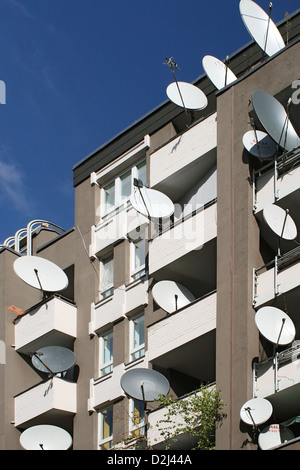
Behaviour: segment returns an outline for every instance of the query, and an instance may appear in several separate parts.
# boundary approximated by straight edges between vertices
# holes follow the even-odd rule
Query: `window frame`
[[[130,276],[133,281],[135,281],[139,279],[145,275],[146,273],[146,240],[143,238],[139,239],[141,240],[135,241],[131,241],[130,246]],[[136,258],[136,254],[137,244],[142,242],[145,244],[144,250],[145,254],[144,260],[144,264],[142,264],[138,267],[136,267],[136,263],[135,262]]]
[[[110,450],[113,446],[113,404],[104,409],[99,411],[98,414],[98,446],[99,450],[108,450],[103,448],[100,448],[106,444],[109,444],[109,448]],[[112,418],[111,423],[112,423],[109,436],[105,438],[104,435],[105,413],[109,412],[107,411],[112,411]]]
[[[131,167],[126,169],[119,174],[114,178],[111,179],[107,182],[101,187],[101,221],[105,221],[109,219],[118,213],[121,209],[129,206],[130,202],[130,196],[132,192],[134,179],[138,177],[138,166],[143,163],[146,170],[146,159],[144,158],[137,162]],[[105,211],[104,204],[105,196],[104,198],[105,191],[107,187],[113,184],[114,182],[114,205],[110,209]],[[124,175],[129,172],[131,173],[131,183],[130,181],[131,190],[129,196],[121,198],[121,180]]]
[[[113,329],[109,329],[111,330],[108,330],[104,333],[100,335],[99,340],[99,375],[101,378],[106,376],[111,373],[112,373],[113,369],[113,333]],[[109,335],[110,335],[112,336],[112,351],[110,351],[111,359],[107,362],[103,363],[104,355],[104,345],[105,347],[104,338]],[[106,372],[105,369],[110,369]]]
[[[110,252],[110,253],[100,259],[100,273],[99,292],[100,300],[104,300],[113,295],[114,291],[114,256],[113,252]],[[101,287],[103,280],[103,274],[105,271],[105,266],[107,262],[112,261],[112,267],[113,279],[111,284],[108,284],[108,287],[104,290],[103,291]]]
[[[146,419],[145,406],[143,402],[139,400],[130,397],[129,402],[129,414],[130,418],[129,423],[129,433],[131,438],[137,438],[140,436],[145,436],[146,432]],[[143,406],[144,408],[143,413],[143,417],[139,423],[135,425],[135,416],[136,402],[140,402]]]
[[[130,337],[129,346],[130,350],[129,352],[130,362],[136,361],[137,360],[145,356],[145,321],[144,324],[144,329],[143,334],[144,338],[144,342],[139,344],[136,348],[134,344],[135,334],[135,323],[134,323],[138,318],[143,317],[143,320],[145,320],[145,316],[144,311],[142,311],[130,318]]]

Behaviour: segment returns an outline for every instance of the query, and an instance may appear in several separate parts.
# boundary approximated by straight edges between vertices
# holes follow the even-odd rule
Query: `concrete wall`
[[[248,113],[252,110],[251,95],[256,89],[262,89],[274,95],[291,84],[299,75],[299,66],[295,58],[299,56],[300,44],[298,43],[277,56],[219,95],[217,102],[218,124],[218,152],[217,156],[218,174],[218,242],[217,265],[217,290],[218,294],[217,309],[217,388],[221,389],[223,399],[227,406],[227,418],[217,434],[217,449],[233,449],[252,448],[251,444],[244,447],[245,440],[249,437],[246,429],[240,428],[239,410],[245,402],[252,397],[252,360],[258,355],[259,339],[254,320],[254,311],[251,304],[252,298],[252,268],[264,264],[260,256],[259,229],[252,212],[252,190],[249,180],[249,167],[242,143],[242,137],[250,128]]]

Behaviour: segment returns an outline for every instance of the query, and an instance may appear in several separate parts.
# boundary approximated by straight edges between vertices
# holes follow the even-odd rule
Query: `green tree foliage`
[[[221,392],[214,387],[205,386],[203,385],[200,389],[194,392],[184,399],[176,400],[168,395],[162,395],[158,398],[162,405],[166,407],[166,412],[163,419],[157,423],[158,428],[161,435],[167,443],[165,447],[169,449],[177,440],[180,434],[187,434],[196,438],[198,444],[191,450],[213,450],[215,446],[215,431],[217,427],[221,425],[226,415],[223,411],[225,405],[221,398]]]

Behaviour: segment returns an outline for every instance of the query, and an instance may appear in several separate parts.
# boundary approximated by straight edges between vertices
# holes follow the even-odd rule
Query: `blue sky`
[[[165,92],[167,85],[174,80],[169,69],[164,63],[165,58],[174,57],[180,68],[176,74],[179,80],[191,82],[203,74],[202,57],[209,53],[222,60],[251,40],[239,14],[239,0],[147,0],[0,0],[0,79],[6,85],[6,103],[0,105],[0,243],[35,219],[47,220],[68,229],[74,225],[74,209],[73,166],[97,148],[167,99]],[[297,0],[274,0],[272,18],[276,23],[284,18],[286,12],[291,13],[300,7]],[[267,12],[269,0],[256,1]]]

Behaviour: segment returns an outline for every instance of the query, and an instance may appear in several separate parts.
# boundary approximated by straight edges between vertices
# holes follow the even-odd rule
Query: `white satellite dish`
[[[240,0],[239,8],[242,19],[249,33],[255,41],[267,55],[272,56],[281,50],[285,47],[285,43],[278,29],[267,13],[259,6],[251,0]]]
[[[210,55],[206,55],[202,60],[202,64],[205,71],[207,75],[212,82],[219,90],[231,83],[235,81],[237,78],[233,72],[231,71],[229,67],[225,65],[222,61]]]
[[[252,95],[252,105],[259,120],[265,130],[276,143],[282,148],[287,151],[290,151],[300,146],[300,139],[292,124],[286,111],[282,104],[278,100],[268,93],[262,90],[257,90]]]
[[[68,432],[61,428],[56,426],[50,425],[37,425],[27,429],[21,434],[20,439],[20,443],[23,448],[27,450],[67,450],[71,447],[72,443],[72,438]]]
[[[296,225],[294,221],[287,211],[278,206],[274,204],[270,204],[264,208],[263,213],[263,217],[266,223],[277,236],[283,239],[290,240],[294,240],[297,236],[297,229]]]
[[[135,188],[131,194],[130,201],[135,210],[145,216],[151,219],[169,218],[173,214],[175,209],[173,203],[168,196],[159,191],[148,188],[144,187]]]
[[[269,341],[274,344],[283,346],[292,343],[295,337],[296,333],[294,324],[290,318],[286,313],[279,309],[271,306],[261,307],[256,313],[255,316],[255,323],[260,333]]]
[[[243,137],[243,144],[246,150],[252,155],[259,158],[263,159],[267,159],[272,157],[277,153],[277,148],[275,142],[271,139],[269,135],[264,132],[251,130],[245,133]]]
[[[196,86],[192,84],[186,82],[178,81],[172,83],[167,87],[166,92],[168,97],[172,102],[178,106],[191,110],[202,110],[208,105],[208,101],[206,95]]]
[[[75,365],[76,361],[76,357],[74,353],[70,350],[64,347],[58,346],[48,346],[38,350],[33,354],[31,359],[33,364],[35,368],[41,371],[46,373],[55,374],[65,372],[70,369]]]
[[[242,407],[240,411],[240,417],[243,422],[250,425],[257,426],[267,421],[271,416],[273,412],[273,408],[271,403],[267,400],[262,398],[253,398],[245,403]]]
[[[15,272],[24,282],[33,287],[48,292],[56,292],[65,289],[68,285],[68,278],[62,269],[50,261],[46,259],[35,256],[22,256],[15,261],[13,266]]]
[[[173,281],[167,280],[157,282],[152,289],[152,294],[155,301],[160,307],[168,313],[171,313],[179,309],[184,307],[194,301],[195,299],[194,295],[185,287],[179,283]]]
[[[143,401],[143,402],[154,401],[159,398],[159,395],[166,395],[169,391],[170,385],[166,377],[160,373],[152,369],[140,368],[135,368],[126,372],[122,375],[120,383],[122,388],[127,395],[133,398]]]
[[[272,424],[261,431],[258,437],[258,443],[261,450],[269,450],[275,448],[286,442],[291,440],[295,437],[293,433],[288,427],[277,424]]]

